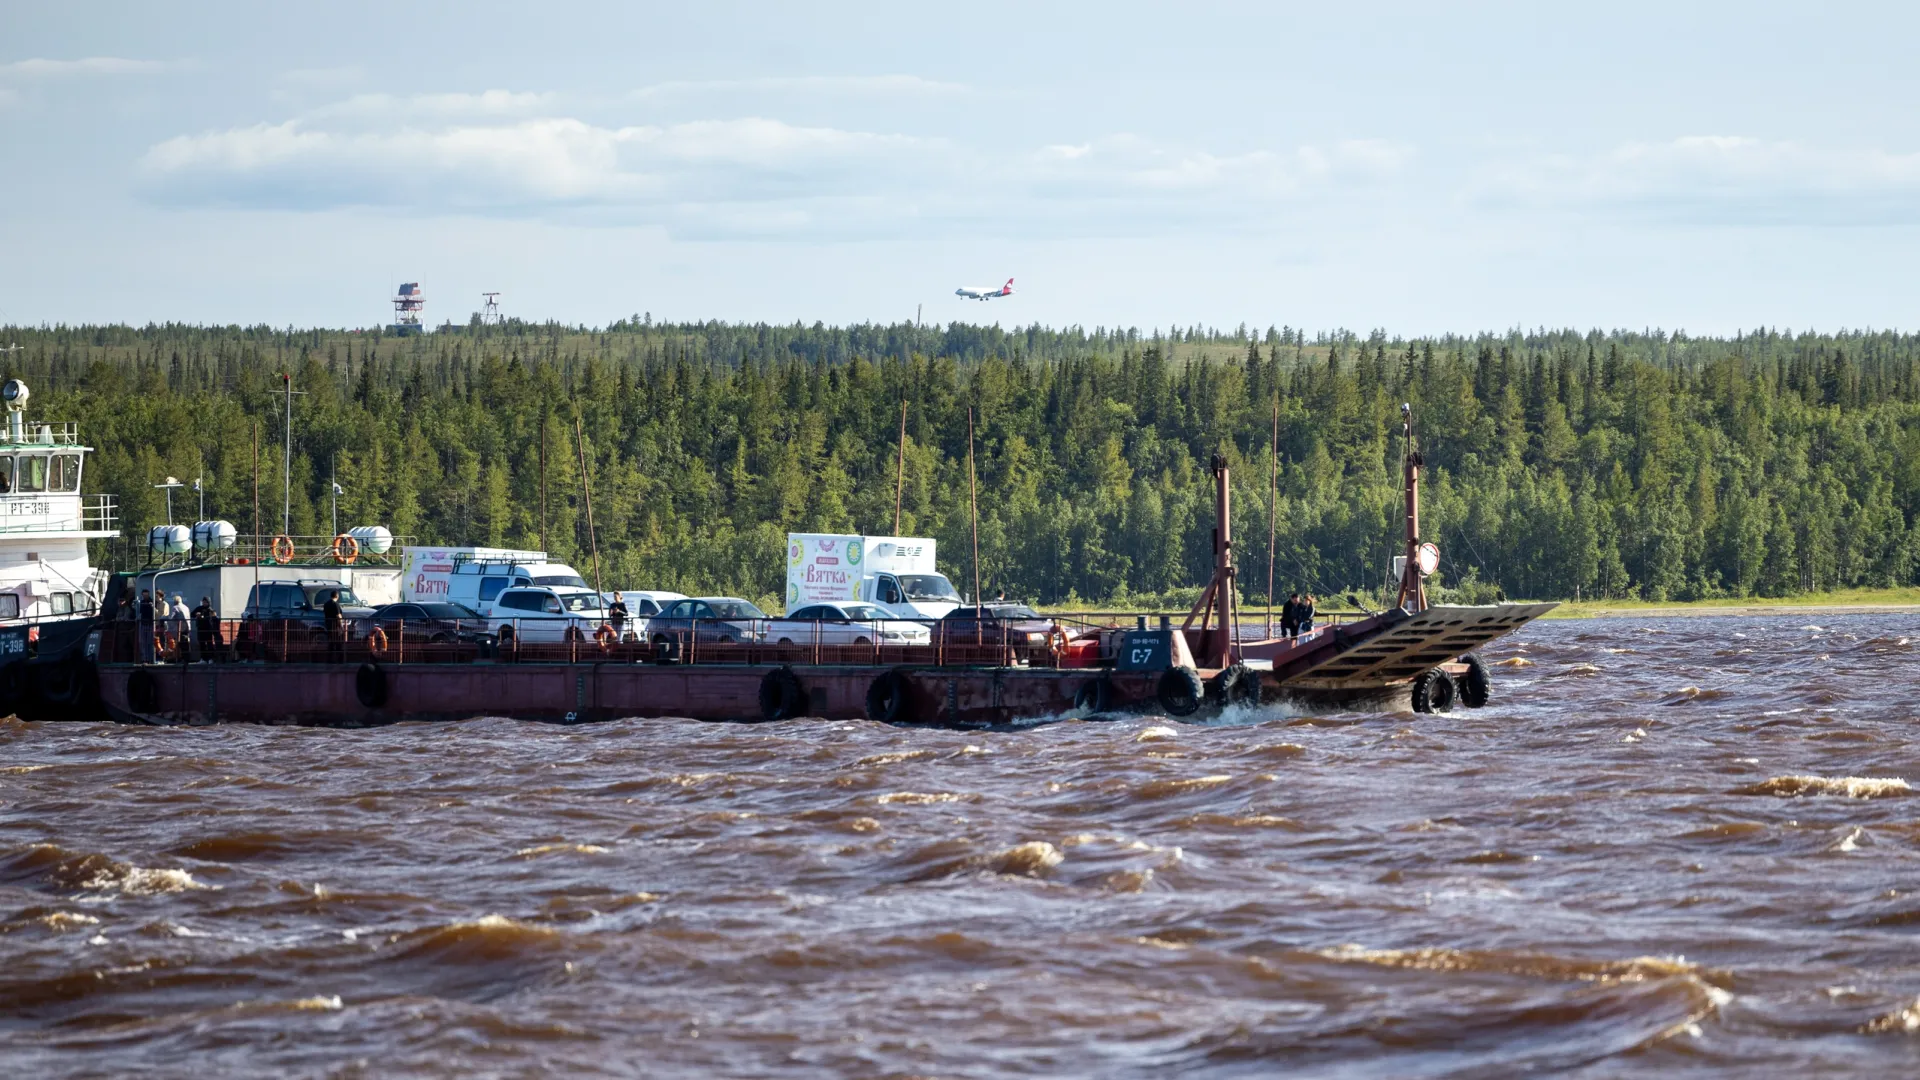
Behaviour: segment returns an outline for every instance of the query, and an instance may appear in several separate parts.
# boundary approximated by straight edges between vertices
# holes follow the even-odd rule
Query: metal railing
[[[81,446],[77,422],[72,421],[58,422],[24,422],[22,440],[14,441],[6,425],[8,421],[0,420],[0,444],[10,448],[25,446]]]
[[[925,627],[925,641],[890,641],[864,621],[843,624],[770,618],[678,620],[656,628],[645,618],[632,620],[620,631],[560,617],[431,621],[427,624],[358,620],[333,636],[317,621],[298,619],[225,619],[209,635],[170,619],[147,625],[122,617],[102,637],[101,658],[110,662],[182,662],[208,659],[268,663],[666,663],[686,665],[806,665],[1071,668],[1104,666],[1112,661],[1117,634],[1137,627],[1140,613],[1060,613],[1022,622],[1050,624],[1048,631],[1015,630],[1005,622],[989,621],[950,626],[944,620],[880,619],[890,628]],[[1264,637],[1264,620],[1241,619],[1236,628],[1236,641]],[[1314,631],[1362,616],[1357,612],[1328,612]],[[1149,628],[1159,628],[1161,615],[1147,616]],[[1176,630],[1184,614],[1167,616]]]
[[[46,493],[16,493],[0,497],[0,505],[6,509],[0,516],[0,535],[17,536],[76,531],[118,531],[117,498],[109,494],[78,495],[71,492],[50,492]],[[73,499],[74,512],[54,516],[53,499]]]

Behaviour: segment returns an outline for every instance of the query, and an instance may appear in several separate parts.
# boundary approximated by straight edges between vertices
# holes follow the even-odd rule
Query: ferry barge
[[[87,647],[95,661],[99,713],[121,722],[172,725],[242,722],[348,727],[493,716],[562,723],[628,718],[679,717],[709,720],[862,719],[899,724],[990,726],[1061,716],[1148,713],[1182,717],[1287,698],[1340,707],[1437,711],[1485,704],[1490,686],[1475,651],[1552,609],[1555,604],[1429,605],[1423,583],[1438,553],[1420,540],[1418,522],[1419,455],[1413,451],[1411,414],[1406,417],[1406,552],[1396,607],[1340,619],[1295,639],[1267,636],[1237,610],[1228,465],[1215,458],[1216,516],[1214,573],[1199,601],[1176,626],[1173,616],[1060,620],[1064,632],[1036,645],[1027,635],[979,630],[957,643],[936,632],[927,644],[767,644],[763,634],[719,644],[696,628],[667,641],[621,641],[614,635],[538,644],[507,634],[499,642],[410,637],[404,627],[383,639],[333,642],[312,637],[308,623],[252,635],[246,653],[198,663],[140,663],[133,623],[111,618],[131,589],[116,587]]]

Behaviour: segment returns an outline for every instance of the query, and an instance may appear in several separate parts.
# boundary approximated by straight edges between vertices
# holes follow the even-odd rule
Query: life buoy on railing
[[[270,546],[271,554],[274,560],[282,563],[289,562],[294,558],[295,552],[294,543],[290,536],[280,535],[273,539]]]
[[[610,650],[618,640],[618,634],[609,623],[603,622],[595,632],[594,637],[600,648],[604,651]]]
[[[377,657],[384,657],[388,651],[389,641],[384,629],[377,624],[371,629],[367,639],[371,653]]]
[[[352,564],[356,559],[359,552],[359,543],[357,539],[347,534],[342,534],[335,537],[331,546],[331,554],[335,562],[341,564]]]

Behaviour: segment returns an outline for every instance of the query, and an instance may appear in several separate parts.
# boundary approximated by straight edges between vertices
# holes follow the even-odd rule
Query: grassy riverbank
[[[1748,615],[1804,613],[1861,613],[1899,611],[1920,611],[1920,587],[1852,589],[1776,598],[1755,597],[1710,599],[1691,602],[1616,600],[1565,602],[1547,618],[1589,618],[1635,616]]]

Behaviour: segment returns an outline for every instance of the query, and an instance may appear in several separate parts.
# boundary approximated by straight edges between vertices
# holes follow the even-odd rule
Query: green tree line
[[[7,373],[30,382],[34,418],[77,421],[94,454],[86,489],[118,495],[129,542],[97,553],[108,562],[140,561],[145,527],[165,519],[160,479],[204,477],[209,514],[253,531],[256,460],[262,533],[278,533],[284,494],[296,535],[328,532],[330,481],[338,477],[341,526],[378,523],[419,542],[539,546],[583,567],[590,563],[575,425],[581,426],[605,586],[778,597],[787,531],[892,532],[901,401],[907,408],[901,531],[938,539],[943,570],[971,590],[967,410],[975,415],[981,577],[986,588],[1045,603],[1140,603],[1192,588],[1209,572],[1213,497],[1207,462],[1217,452],[1232,464],[1236,549],[1246,605],[1264,604],[1270,551],[1278,591],[1380,591],[1399,540],[1399,403],[1412,403],[1426,464],[1423,532],[1443,549],[1442,585],[1464,599],[1761,596],[1915,582],[1920,562],[1920,338],[1892,333],[1796,334],[1769,330],[1716,339],[1661,332],[1541,331],[1409,339],[1271,328],[1153,330],[656,323],[639,315],[600,329],[512,322],[400,337],[375,332],[191,326],[7,328]],[[295,387],[290,489],[282,489],[283,371]]]

